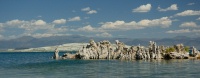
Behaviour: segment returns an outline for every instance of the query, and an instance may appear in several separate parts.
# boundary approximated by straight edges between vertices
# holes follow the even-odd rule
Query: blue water
[[[200,77],[200,60],[193,60],[189,59],[185,60],[137,60],[130,61],[120,60],[55,60],[51,59],[53,53],[49,52],[43,53],[36,52],[28,53],[18,53],[15,52],[11,53],[0,53],[0,78],[132,78],[134,77],[139,78],[137,77],[144,78],[171,78],[171,77],[175,78],[179,77],[184,78],[189,78]]]

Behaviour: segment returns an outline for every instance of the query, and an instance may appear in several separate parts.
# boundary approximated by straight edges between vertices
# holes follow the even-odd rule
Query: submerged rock
[[[168,59],[188,59],[189,58],[189,54],[187,53],[182,54],[184,53],[173,52],[169,52],[171,53],[165,54],[165,58]]]
[[[62,57],[62,59],[76,59],[76,54],[65,53]]]
[[[56,47],[54,54],[53,59],[59,59],[60,58],[59,55],[59,51]]]
[[[191,57],[198,57],[199,51],[193,46],[194,47],[190,47],[192,48],[190,54]]]

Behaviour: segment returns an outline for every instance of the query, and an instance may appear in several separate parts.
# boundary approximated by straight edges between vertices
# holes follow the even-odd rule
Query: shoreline
[[[77,51],[84,46],[88,44],[89,43],[68,43],[66,44],[58,45],[50,46],[46,46],[34,48],[20,49],[13,49],[15,48],[8,49],[4,49],[0,50],[0,52],[54,52],[57,47],[60,51],[68,52],[66,51]]]
[[[139,60],[143,60],[147,61],[156,60],[200,60],[200,58],[192,57],[187,58],[189,59],[163,59],[165,58],[161,59],[134,59],[132,60],[120,59],[121,60],[131,61],[136,60],[134,61]],[[45,52],[41,52],[37,51],[39,52],[0,52],[0,54],[3,53],[52,53],[53,55],[54,51]],[[56,59],[59,60],[120,60],[118,59]],[[68,51],[66,52],[60,51],[59,54],[70,53],[71,52],[75,52],[73,51]],[[60,57],[61,57],[61,56],[60,55]]]

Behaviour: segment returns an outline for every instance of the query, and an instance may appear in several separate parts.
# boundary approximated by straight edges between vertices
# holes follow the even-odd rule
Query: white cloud
[[[200,17],[196,19],[196,20],[200,20]]]
[[[72,18],[69,18],[68,22],[69,21],[80,21],[82,19],[78,16]]]
[[[81,11],[90,11],[90,7],[85,7],[87,8],[82,8]]]
[[[94,32],[95,31],[95,27],[94,29],[91,25],[88,25],[81,28],[78,28],[77,31],[78,31],[91,32],[91,31]]]
[[[147,5],[142,5],[132,10],[132,12],[149,12],[151,9],[151,4],[145,4]]]
[[[26,23],[22,23],[24,24],[20,25],[20,28],[23,28],[29,31],[30,30],[36,31],[37,30],[44,29],[48,30],[49,29],[54,28],[54,25],[44,22],[46,21],[40,20],[33,20],[29,21],[26,21]]]
[[[86,13],[88,14],[94,14],[98,12],[95,10],[91,10]]]
[[[10,32],[12,35],[7,35],[3,37],[11,38],[15,38],[21,36],[34,36],[32,35],[36,33],[43,34],[59,34],[67,31],[67,30],[66,26],[61,26],[60,28],[60,26],[55,28],[54,26],[56,25],[52,23],[46,23],[45,21],[41,20],[34,20],[26,21],[22,20],[24,21],[20,20],[12,20],[8,21],[4,23],[0,23],[0,29],[1,27],[0,31],[4,31],[5,33],[10,31],[7,31],[7,28],[11,29],[12,32]],[[19,33],[14,33],[17,32]],[[20,29],[20,33],[19,31]]]
[[[49,34],[43,33],[44,34],[38,33],[31,35],[36,38],[48,37],[53,36],[53,34]]]
[[[96,36],[101,37],[112,37],[112,35],[106,32],[104,32],[100,34],[96,34]]]
[[[194,5],[196,3],[189,3],[186,5]]]
[[[44,33],[40,34],[42,33],[38,33],[30,35],[30,36],[37,38],[47,37],[56,36],[68,36],[70,34],[54,34]]]
[[[138,29],[142,29],[150,27],[156,27],[156,26],[158,27],[165,28],[170,26],[172,22],[172,20],[167,17],[161,17],[163,18],[150,20],[146,19],[142,20],[138,22],[133,21],[129,22],[126,22],[122,20],[118,20],[114,22],[108,22],[102,23],[104,22],[98,23],[102,25],[99,27],[95,27],[95,28],[90,25],[85,26],[80,28],[75,29],[71,29],[71,31],[77,31],[92,32],[105,32],[116,31],[127,30]]]
[[[58,20],[54,20],[53,23],[56,24],[65,24],[66,23],[66,19],[56,19]]]
[[[46,29],[53,26],[49,26],[49,23],[48,25],[45,21],[41,20],[33,20],[29,21],[19,20],[10,20],[12,21],[8,21],[2,25],[4,25],[4,27],[11,27],[24,29],[28,31],[33,30],[42,29]]]
[[[46,22],[42,20],[37,20],[33,22],[33,25],[39,26],[46,25]]]
[[[84,11],[88,14],[94,14],[98,12],[95,10],[90,9],[90,7],[85,7],[87,8],[82,8],[81,11]]]
[[[197,27],[197,24],[194,22],[186,22],[182,23],[179,27]]]
[[[181,29],[179,30],[170,30],[165,33],[187,33],[192,32],[188,29]]]
[[[169,27],[171,25],[172,21],[172,20],[167,17],[163,17],[159,19],[147,20],[150,22],[143,22],[146,23],[147,26],[161,26],[163,28]],[[142,19],[142,21],[143,21],[143,20]]]
[[[66,32],[68,29],[66,27],[62,26],[58,28],[51,28],[47,31],[49,32],[45,32],[47,33],[56,34],[62,32]]]
[[[19,25],[25,22],[25,21],[20,20],[16,19],[15,20],[7,21],[6,24],[12,26],[14,26]]]
[[[102,26],[98,27],[95,27],[95,28],[90,25],[85,26],[80,28],[75,29],[71,29],[71,31],[77,31],[92,32],[105,32],[116,31],[127,30],[138,29],[142,29],[150,27],[156,27],[156,26],[158,27],[165,28],[170,26],[172,22],[172,20],[167,17],[161,17],[163,18],[150,20],[146,19],[142,20],[138,22],[133,21],[129,22],[126,22],[122,20],[118,20],[114,22],[108,22],[102,23],[104,22],[98,23]]]
[[[174,10],[178,10],[177,4],[173,4],[169,7],[164,9],[160,7],[158,7],[158,10],[161,11],[165,11]]]
[[[62,32],[67,31],[67,28],[64,26],[62,26],[58,28],[53,28],[58,32]]]
[[[200,11],[188,10],[186,10],[180,13],[177,13],[176,16],[187,16],[200,15]]]
[[[126,23],[125,21],[118,20],[114,22],[109,22],[103,23],[99,29],[104,30],[110,31],[111,30],[125,30],[138,29],[143,29],[144,27],[143,26],[139,26],[138,23],[137,23],[134,21]]]
[[[125,30],[138,29],[142,29],[148,27],[161,26],[159,27],[165,28],[170,26],[172,22],[172,20],[167,17],[161,17],[163,18],[150,20],[146,19],[142,20],[138,22],[132,21],[127,23],[123,21],[108,22],[102,24],[101,29],[108,29],[121,30]]]
[[[116,21],[114,22],[107,22],[102,25],[101,28],[106,29],[120,29],[118,27],[122,28],[119,26],[121,26],[126,23],[123,21]]]

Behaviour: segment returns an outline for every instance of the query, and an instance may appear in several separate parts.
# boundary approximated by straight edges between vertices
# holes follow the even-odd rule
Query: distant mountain
[[[4,49],[17,48],[33,48],[46,46],[50,46],[59,45],[67,43],[80,42],[78,43],[88,42],[89,40],[89,38],[87,37],[77,35],[73,35],[71,36],[55,36],[40,38],[35,38],[30,36],[26,36],[15,39],[7,40],[1,40],[0,43],[0,49]]]
[[[177,36],[173,38],[169,38],[157,39],[153,39],[145,38],[137,39],[133,39],[119,40],[121,41],[128,45],[138,45],[139,44],[144,46],[148,46],[149,45],[149,41],[154,41],[158,44],[156,45],[172,46],[173,45],[182,43],[186,46],[191,46],[189,47],[194,46],[198,49],[200,49],[200,37],[196,38],[192,38],[184,36]]]
[[[154,41],[158,44],[156,45],[172,46],[173,45],[182,43],[186,46],[194,46],[198,49],[200,49],[200,37],[198,38],[192,38],[181,36],[176,36],[178,37],[170,38],[156,39],[134,39],[130,41],[126,42],[123,43],[126,43],[128,45],[136,45],[140,44],[146,46],[150,45],[149,44],[149,41]]]
[[[88,43],[90,39],[94,39],[96,41],[108,40],[112,43],[114,43],[116,39],[117,40],[121,41],[128,45],[138,45],[138,44],[142,45],[147,46],[149,45],[149,41],[153,41],[157,42],[158,45],[162,45],[169,46],[177,44],[182,43],[187,46],[194,46],[199,49],[200,49],[200,37],[198,38],[192,38],[183,36],[179,36],[172,38],[155,39],[143,38],[138,39],[124,38],[104,38],[92,37],[88,37],[77,35],[72,35],[70,36],[56,36],[40,38],[36,38],[28,36],[25,36],[20,38],[8,40],[1,40],[0,43],[0,49],[8,49],[12,48],[13,49],[33,48],[41,47],[46,46],[52,46],[64,44],[69,43]]]

